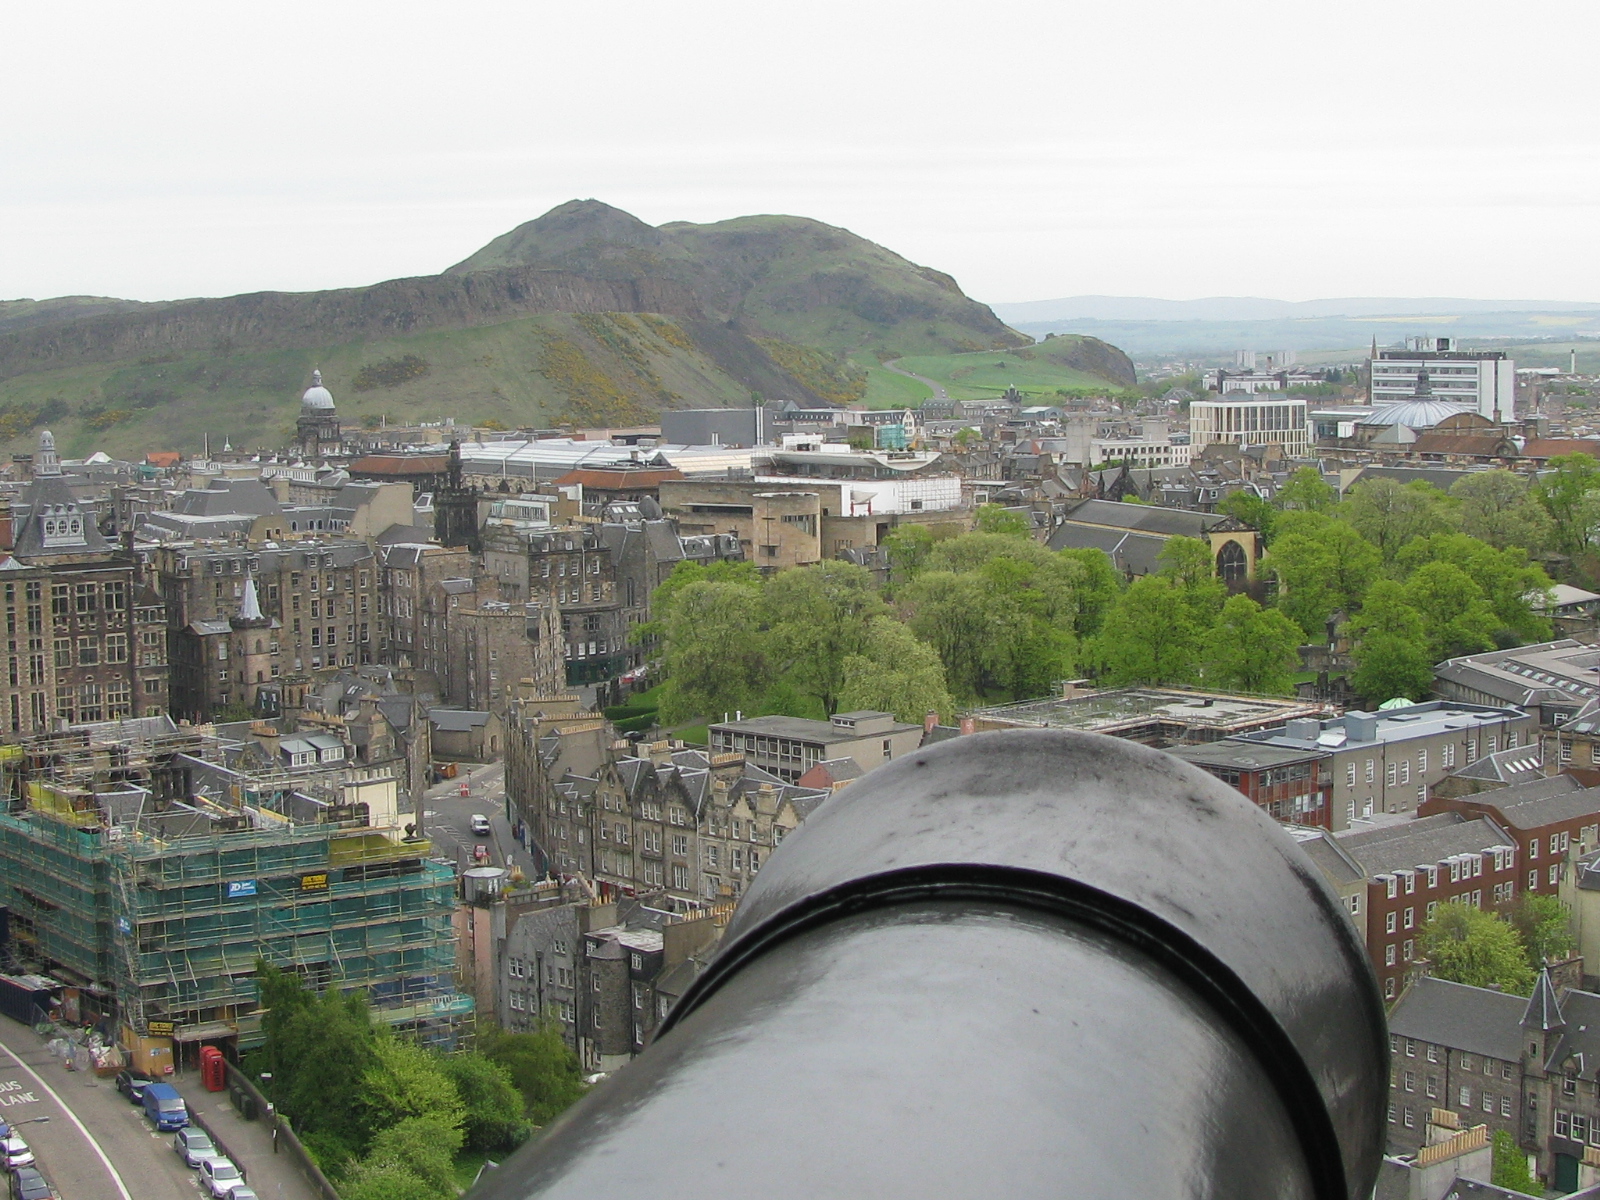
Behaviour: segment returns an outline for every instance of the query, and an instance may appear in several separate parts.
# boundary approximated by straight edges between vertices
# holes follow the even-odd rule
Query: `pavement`
[[[32,1029],[8,1019],[0,1019],[0,1119],[8,1121],[35,1152],[38,1167],[64,1200],[194,1200],[202,1194],[194,1172],[186,1167],[172,1150],[172,1134],[156,1134],[141,1111],[117,1092],[111,1079],[99,1079],[90,1072],[68,1071]],[[300,1200],[286,1193],[285,1200]]]
[[[286,1153],[274,1153],[273,1139],[266,1121],[245,1121],[231,1103],[228,1092],[210,1092],[204,1088],[197,1072],[187,1072],[172,1079],[191,1112],[199,1114],[214,1136],[246,1176],[246,1180],[262,1200],[318,1200],[317,1194],[299,1171],[294,1159]]]

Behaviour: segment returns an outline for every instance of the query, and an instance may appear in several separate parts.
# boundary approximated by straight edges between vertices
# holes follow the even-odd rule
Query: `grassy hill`
[[[705,225],[678,223],[655,227],[597,201],[573,201],[508,233],[442,274],[319,293],[272,293],[148,304],[89,297],[0,303],[0,445],[17,449],[48,424],[67,454],[198,448],[205,433],[239,446],[277,448],[287,441],[312,367],[321,367],[344,419],[496,421],[512,427],[648,422],[664,409],[748,404],[752,394],[804,403],[916,404],[928,389],[882,368],[883,361],[913,355],[918,373],[941,379],[939,360],[1002,351],[1032,365],[1040,387],[1074,386],[1080,370],[1094,371],[1093,386],[1118,381],[1126,358],[1083,348],[1094,339],[1058,339],[1037,348],[962,293],[954,280],[843,230],[799,217],[757,216]],[[1084,343],[1072,362],[1066,343]]]
[[[1009,350],[937,356],[908,356],[895,363],[902,369],[941,383],[953,399],[979,399],[991,397],[1013,386],[1025,394],[1047,398],[1059,390],[1104,389],[1108,386],[1131,387],[1136,380],[1132,364],[1120,350],[1094,338],[1058,336],[1036,345]]]

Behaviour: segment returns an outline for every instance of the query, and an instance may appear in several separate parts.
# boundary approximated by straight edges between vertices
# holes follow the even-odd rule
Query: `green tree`
[[[662,631],[662,659],[665,678],[662,688],[660,709],[662,721],[669,723],[699,717],[716,717],[736,709],[751,708],[772,682],[764,628],[765,608],[761,589],[741,581],[692,581],[672,596],[666,611],[657,615]]]
[[[1026,633],[1023,617],[1012,606],[996,602],[993,586],[975,571],[927,570],[899,594],[901,610],[914,633],[935,650],[943,664],[947,686],[959,701],[979,698],[1001,664],[1009,660],[1011,646]]]
[[[1158,555],[1158,575],[1172,581],[1192,609],[1194,620],[1200,626],[1206,626],[1218,616],[1227,597],[1227,587],[1215,575],[1215,566],[1209,544],[1199,539],[1186,537],[1174,537],[1167,540]]]
[[[769,623],[768,646],[776,669],[801,692],[817,700],[827,716],[838,711],[838,698],[843,682],[845,660],[863,651],[869,621],[885,607],[873,588],[871,576],[864,568],[845,561],[825,561],[812,566],[782,572],[768,579],[764,593]]]
[[[1103,666],[1106,682],[1113,685],[1137,683],[1158,684],[1186,684],[1195,681],[1200,653],[1201,627],[1197,622],[1194,607],[1180,584],[1169,576],[1156,575],[1139,578],[1124,592],[1107,617],[1096,644],[1096,653]]]
[[[1512,905],[1507,915],[1525,945],[1529,966],[1536,971],[1546,963],[1563,961],[1570,955],[1574,946],[1569,912],[1555,896],[1524,891]]]
[[[364,997],[358,993],[345,994],[331,988],[319,996],[305,989],[298,976],[286,974],[263,960],[257,960],[257,982],[262,1005],[264,1042],[255,1070],[272,1075],[267,1090],[270,1099],[319,1150],[327,1165],[334,1167],[360,1153],[372,1130],[360,1101],[366,1080],[377,1059],[377,1038]]]
[[[340,1183],[339,1194],[343,1200],[450,1200],[455,1195],[454,1188],[447,1193],[402,1167],[369,1167],[364,1162],[356,1164]]]
[[[1526,550],[1513,546],[1499,551],[1487,543],[1459,532],[1416,539],[1400,550],[1395,567],[1408,577],[1427,564],[1443,561],[1459,568],[1477,587],[1494,615],[1496,640],[1504,644],[1545,640],[1551,635],[1550,623],[1535,606],[1534,600],[1544,596],[1546,605],[1552,582],[1541,568],[1529,563]]]
[[[1349,524],[1319,516],[1309,519],[1299,515],[1284,514],[1264,567],[1276,578],[1279,586],[1277,607],[1298,624],[1309,638],[1323,639],[1327,620],[1335,611],[1354,612],[1381,571],[1381,553]]]
[[[1201,653],[1207,683],[1224,688],[1257,693],[1287,694],[1293,688],[1292,674],[1299,662],[1300,629],[1281,612],[1263,609],[1249,597],[1237,594],[1226,601],[1217,622],[1205,635]]]
[[[1531,488],[1532,494],[1551,520],[1554,549],[1573,558],[1587,549],[1600,512],[1595,494],[1600,488],[1600,463],[1584,452],[1569,455],[1552,457],[1547,464],[1548,470],[1535,480]]]
[[[947,720],[956,707],[945,683],[943,667],[935,648],[918,640],[908,627],[887,615],[872,618],[862,652],[846,659],[839,705],[848,711],[871,710],[890,712],[903,721],[920,723],[931,710]]]
[[[1022,514],[995,503],[986,503],[978,507],[975,516],[975,523],[977,531],[1016,537],[1031,537],[1032,525],[1028,518]]]
[[[1554,528],[1548,514],[1534,497],[1526,477],[1506,470],[1490,470],[1466,475],[1451,487],[1450,494],[1459,501],[1461,532],[1501,550],[1517,546],[1531,553],[1537,553],[1550,543]]]
[[[760,590],[763,579],[753,562],[720,560],[709,565],[681,560],[651,594],[651,621],[636,626],[630,633],[630,639],[641,643],[664,635],[664,616],[672,611],[678,594],[693,583],[733,583]]]
[[[546,1125],[584,1094],[585,1088],[580,1061],[563,1041],[559,1028],[553,1023],[547,1023],[538,1031],[529,1033],[479,1032],[481,1051],[487,1058],[506,1067],[523,1099],[528,1118],[537,1126]]]
[[[1535,976],[1527,961],[1526,950],[1514,927],[1499,915],[1457,902],[1449,902],[1441,905],[1421,929],[1420,942],[1433,974],[1440,978],[1481,988],[1496,987],[1511,994],[1526,995],[1531,992]]]
[[[523,1101],[505,1065],[488,1059],[482,1053],[474,1051],[447,1055],[442,1064],[455,1086],[464,1108],[464,1132],[467,1145],[476,1150],[491,1151],[514,1147],[527,1132]]]
[[[1429,659],[1435,663],[1451,657],[1492,649],[1500,622],[1474,579],[1453,563],[1437,561],[1428,563],[1413,572],[1404,585],[1405,601],[1422,616],[1427,639]]]
[[[1413,538],[1440,532],[1447,528],[1446,497],[1436,489],[1424,483],[1401,484],[1386,478],[1376,478],[1362,483],[1353,490],[1344,506],[1347,519],[1359,533],[1377,547],[1385,565],[1392,562],[1402,546]]]
[[[1352,686],[1373,707],[1395,697],[1421,698],[1432,685],[1433,659],[1429,656],[1423,616],[1408,604],[1401,585],[1391,580],[1380,580],[1371,587],[1361,612],[1347,624],[1347,631],[1354,640],[1351,656],[1356,668],[1350,679]]]
[[[1337,500],[1337,495],[1334,489],[1326,483],[1316,468],[1308,466],[1298,469],[1290,475],[1275,497],[1276,506],[1283,510],[1325,513],[1333,508]]]
[[[933,547],[935,540],[933,533],[927,526],[912,524],[900,526],[883,538],[881,543],[887,555],[889,566],[889,578],[891,586],[910,582],[922,570]]]
[[[386,1130],[412,1118],[432,1121],[456,1131],[458,1147],[465,1116],[465,1108],[455,1084],[445,1068],[442,1055],[396,1035],[383,1028],[374,1042],[375,1058],[364,1080],[358,1103],[365,1110],[367,1128],[376,1131]]]
[[[1123,579],[1108,555],[1098,548],[1070,548],[1057,552],[1060,557],[1076,563],[1082,570],[1077,591],[1077,611],[1074,620],[1074,631],[1080,641],[1086,641],[1098,634],[1105,617],[1122,591]]]
[[[410,1177],[419,1180],[431,1190],[429,1195],[445,1200],[455,1196],[453,1161],[463,1144],[461,1129],[433,1117],[408,1117],[376,1133],[366,1155],[349,1174],[357,1186],[375,1177],[391,1179]]]
[[[1509,1131],[1502,1129],[1494,1132],[1492,1136],[1492,1177],[1490,1182],[1497,1187],[1530,1196],[1542,1196],[1545,1190],[1534,1178],[1529,1170],[1526,1154],[1522,1151]]]
[[[1265,541],[1270,542],[1278,514],[1277,508],[1251,490],[1246,489],[1230,493],[1217,504],[1217,511],[1260,531]]]

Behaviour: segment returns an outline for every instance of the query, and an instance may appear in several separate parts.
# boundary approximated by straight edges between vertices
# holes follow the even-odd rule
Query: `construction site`
[[[301,976],[310,987],[365,991],[375,1016],[431,1042],[451,1045],[473,1002],[454,985],[451,915],[456,901],[453,868],[430,860],[430,847],[405,820],[395,779],[350,768],[279,769],[247,743],[219,737],[208,727],[177,726],[164,716],[67,729],[0,749],[0,905],[5,906],[0,945],[7,971],[41,972],[62,983],[79,1022],[113,1029],[139,1060],[189,1062],[206,1041],[247,1048],[261,1040],[255,972],[258,959]]]

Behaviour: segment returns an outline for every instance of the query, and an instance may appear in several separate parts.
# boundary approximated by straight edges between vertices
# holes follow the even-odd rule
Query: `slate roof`
[[[429,710],[429,718],[436,729],[445,732],[470,732],[485,725],[490,715],[489,712],[438,708]]]
[[[24,493],[23,503],[15,507],[26,509],[15,530],[13,553],[24,560],[35,555],[102,553],[112,548],[111,544],[99,531],[95,523],[93,507],[79,501],[63,476],[36,476]],[[62,505],[82,518],[83,543],[49,547],[43,545],[43,509]]]
[[[1229,519],[1225,514],[1211,514],[1093,499],[1080,502],[1067,510],[1065,522],[1120,528],[1143,532],[1163,537],[1181,536],[1202,537],[1208,529]]]
[[[1565,993],[1561,999],[1561,1009],[1566,1025],[1546,1064],[1546,1071],[1564,1073],[1570,1065],[1581,1079],[1600,1080],[1600,995],[1574,990]]]
[[[1479,780],[1486,780],[1517,786],[1528,781],[1570,779],[1569,776],[1544,777],[1539,745],[1534,745],[1503,750],[1482,757],[1454,772],[1452,777]],[[1579,785],[1573,780],[1570,785],[1555,785],[1552,792],[1576,789]]]
[[[1411,1038],[1502,1061],[1520,1061],[1523,1037],[1521,1022],[1528,1003],[1525,998],[1503,992],[1469,986],[1428,976],[1417,979],[1402,995],[1389,1016],[1389,1032],[1403,1038]]]
[[[1556,822],[1600,814],[1600,788],[1585,789],[1569,776],[1559,776],[1549,780],[1539,780],[1472,796],[1476,802],[1493,807],[1499,812],[1508,826],[1521,830],[1533,829]],[[1555,788],[1555,779],[1571,780],[1570,785]]]
[[[1167,539],[1152,535],[1093,526],[1073,524],[1069,521],[1058,526],[1047,543],[1050,550],[1090,548],[1104,551],[1119,570],[1137,575],[1154,574],[1159,566],[1158,559]]]
[[[1480,852],[1496,847],[1513,847],[1512,837],[1487,817],[1467,818],[1456,812],[1447,812],[1374,829],[1352,831],[1333,835],[1340,849],[1358,864],[1369,878],[1379,874],[1442,862],[1455,854]]]

